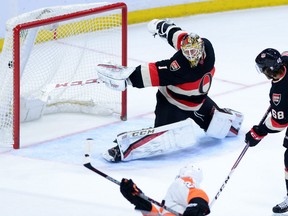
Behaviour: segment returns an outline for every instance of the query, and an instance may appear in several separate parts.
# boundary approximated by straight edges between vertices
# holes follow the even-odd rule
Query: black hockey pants
[[[220,109],[217,105],[211,98],[207,96],[206,100],[202,106],[197,112],[193,111],[187,111],[183,110],[172,104],[168,102],[166,98],[162,95],[162,93],[158,91],[156,95],[157,102],[155,110],[155,118],[154,127],[156,127],[173,123],[184,120],[188,118],[190,118],[194,120],[200,127],[206,131],[209,125],[213,115],[215,107],[217,109]]]

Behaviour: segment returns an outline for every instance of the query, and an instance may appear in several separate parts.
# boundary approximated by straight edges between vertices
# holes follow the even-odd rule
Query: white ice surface
[[[92,164],[100,170],[118,180],[123,177],[132,178],[146,194],[156,200],[161,201],[169,185],[173,180],[180,167],[189,162],[194,162],[204,169],[204,180],[202,186],[212,199],[217,193],[245,145],[244,136],[253,124],[258,124],[268,106],[268,95],[270,84],[263,75],[257,73],[254,66],[254,58],[263,48],[272,47],[282,51],[287,50],[287,34],[288,6],[275,7],[192,16],[173,20],[185,30],[196,32],[203,37],[207,37],[214,45],[216,56],[216,72],[210,95],[221,107],[228,107],[243,112],[245,117],[241,131],[237,138],[228,138],[221,141],[208,138],[195,124],[195,136],[199,142],[187,149],[163,156],[117,164],[111,164],[104,161],[99,154],[113,145],[112,141],[117,134],[126,130],[138,129],[153,125],[156,88],[139,89],[128,88],[128,121],[122,122],[112,117],[99,117],[77,114],[62,114],[48,115],[36,122],[23,124],[21,135],[22,147],[19,151],[1,147],[0,164],[0,216],[7,216],[119,216],[141,215],[122,196],[117,185],[90,171],[83,167],[84,145],[86,138],[94,138],[92,152]],[[211,210],[211,216],[268,216],[273,215],[271,208],[277,203],[283,200],[285,193],[283,155],[285,150],[282,146],[284,132],[267,136],[255,149],[250,147]],[[153,38],[146,29],[146,23],[129,26],[129,66],[168,58],[174,53],[173,49],[159,38]]]

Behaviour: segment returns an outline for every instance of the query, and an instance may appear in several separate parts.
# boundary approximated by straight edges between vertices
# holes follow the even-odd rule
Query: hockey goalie
[[[104,152],[103,156],[106,160],[114,162],[123,161],[127,161],[166,153],[189,145],[193,131],[193,121],[203,129],[208,136],[221,139],[227,136],[234,136],[238,135],[243,119],[242,113],[228,108],[220,108],[208,95],[215,72],[215,56],[213,46],[209,40],[194,33],[189,33],[183,30],[169,19],[161,20],[155,19],[148,23],[148,30],[153,36],[157,35],[167,41],[177,52],[169,59],[143,64],[136,67],[125,67],[113,64],[100,64],[96,66],[96,70],[100,79],[111,89],[123,91],[129,84],[137,88],[158,87],[158,91],[156,96],[157,100],[155,111],[155,117],[154,128],[141,130],[135,133],[129,132],[118,135],[116,140],[117,146]],[[146,134],[141,136],[141,133]]]

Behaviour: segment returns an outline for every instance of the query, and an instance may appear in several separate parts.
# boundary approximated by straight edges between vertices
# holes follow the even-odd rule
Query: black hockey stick
[[[210,203],[210,205],[209,203],[210,209],[220,195],[220,194],[223,190],[225,186],[231,177],[231,176],[235,170],[238,165],[245,154],[249,147],[249,143],[247,143],[237,159],[230,171],[228,175],[225,179],[224,182],[221,186],[219,190],[213,199]],[[262,125],[267,117],[271,109],[271,106],[269,106],[267,110],[259,123],[259,125]]]
[[[89,151],[85,153],[85,160],[86,160],[84,164],[83,163],[84,167],[85,167],[101,176],[114,183],[120,186],[120,182],[112,177],[104,173],[97,169],[93,166],[91,164],[90,155]],[[182,214],[181,214],[159,202],[147,196],[143,193],[140,193],[138,196],[145,200],[150,202],[174,214],[176,215],[174,216],[182,216]],[[88,140],[87,138],[88,148],[89,149],[90,149],[89,144],[90,146],[89,142],[93,140],[89,138]]]

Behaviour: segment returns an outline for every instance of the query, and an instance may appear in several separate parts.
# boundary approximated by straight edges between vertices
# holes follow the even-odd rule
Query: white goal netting
[[[127,109],[123,100],[123,93],[111,90],[98,80],[94,67],[97,63],[114,62],[118,64],[126,64],[127,59],[126,52],[126,34],[127,23],[122,10],[125,4],[94,3],[92,4],[84,4],[45,8],[26,13],[8,20],[6,24],[6,32],[3,49],[0,58],[0,145],[12,145],[17,148],[19,137],[19,132],[18,128],[21,122],[36,120],[45,114],[60,112],[80,112],[103,115],[117,114],[125,119],[123,109]]]

